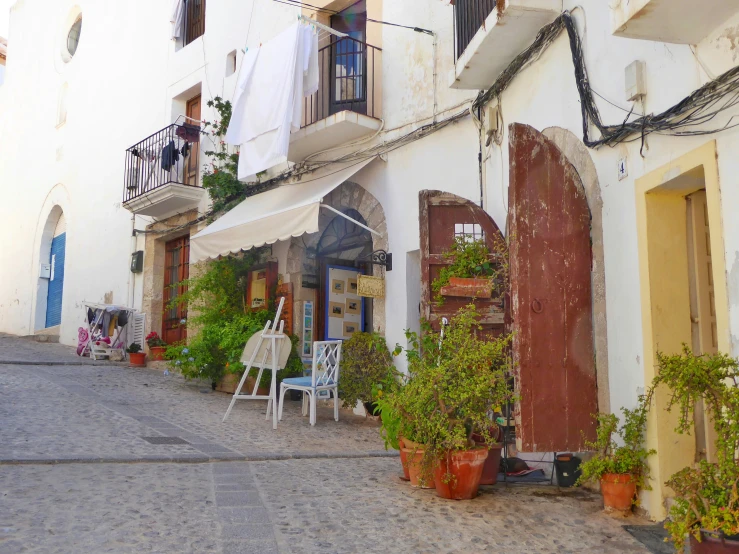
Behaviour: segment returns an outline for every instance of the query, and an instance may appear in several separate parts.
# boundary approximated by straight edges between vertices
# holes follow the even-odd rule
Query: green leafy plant
[[[400,448],[399,441],[401,434],[402,419],[393,402],[394,398],[392,393],[396,393],[400,387],[399,377],[394,376],[390,376],[383,382],[374,385],[372,395],[374,399],[375,405],[374,415],[380,415],[381,422],[380,433],[386,450],[392,449],[399,450]]]
[[[339,382],[339,396],[345,405],[353,408],[359,400],[364,403],[370,403],[374,401],[375,397],[373,390],[377,384],[384,382],[395,373],[391,355],[383,336],[376,333],[357,332],[351,338],[343,343],[341,355],[341,370]]]
[[[586,442],[586,450],[595,452],[593,456],[581,465],[581,477],[577,480],[579,485],[589,482],[599,482],[605,474],[631,475],[638,488],[649,490],[648,480],[649,474],[647,459],[657,451],[644,449],[644,438],[651,395],[640,395],[637,407],[633,410],[622,408],[623,424],[619,425],[620,421],[616,414],[598,414],[594,416],[598,422],[596,442]]]
[[[675,355],[657,354],[659,371],[652,384],[652,390],[663,384],[669,388],[671,395],[667,410],[678,409],[679,419],[676,432],[689,434],[694,426],[693,414],[697,403],[703,402],[714,426],[716,438],[716,462],[702,460],[696,467],[685,468],[671,477],[667,483],[676,493],[675,500],[670,512],[670,520],[665,524],[677,549],[682,553],[687,535],[691,534],[700,542],[702,538],[701,530],[739,539],[739,461],[737,457],[739,446],[739,366],[737,360],[721,353],[710,355],[696,355],[684,344],[682,353]]]
[[[143,350],[140,344],[133,342],[135,343],[133,343],[127,347],[126,352],[131,353],[139,353]]]
[[[273,305],[266,310],[254,311],[245,311],[246,276],[256,262],[260,262],[264,252],[256,250],[237,257],[226,258],[210,262],[201,273],[186,282],[187,290],[173,301],[168,308],[183,304],[188,306],[188,344],[168,345],[165,355],[172,368],[179,371],[188,379],[203,379],[215,384],[226,372],[243,375],[244,367],[241,358],[246,343],[251,336],[264,328],[266,323],[275,316]],[[302,364],[293,343],[293,349],[286,369],[278,373],[281,378],[302,373]],[[264,371],[261,386],[269,386],[272,372]],[[253,377],[258,370],[252,370]]]
[[[424,445],[424,466],[431,467],[450,452],[476,448],[473,434],[487,444],[493,444],[497,437],[491,436],[492,422],[489,415],[494,408],[514,400],[514,394],[508,385],[509,362],[508,355],[510,336],[492,337],[483,335],[475,307],[471,304],[458,311],[444,331],[444,335],[428,330],[421,340],[411,332],[411,349],[408,353],[410,376],[407,383],[396,393],[392,407],[400,414],[402,435]],[[416,350],[423,343],[423,350]]]
[[[212,122],[204,121],[203,126],[205,131],[214,145],[214,149],[205,151],[204,154],[211,159],[204,167],[202,180],[203,188],[207,190],[212,202],[212,210],[214,214],[230,209],[242,200],[246,195],[245,185],[238,178],[238,152],[225,142],[225,137],[232,114],[232,103],[217,96],[207,102],[207,106],[215,109],[218,114],[219,119]]]
[[[499,297],[504,292],[508,281],[508,248],[504,240],[498,236],[495,240],[492,254],[484,240],[471,240],[469,235],[456,236],[451,248],[442,254],[443,258],[452,262],[441,268],[437,277],[432,282],[431,286],[435,301],[443,303],[441,288],[448,285],[452,277],[467,278],[486,278],[491,280],[491,288]],[[495,259],[491,262],[491,255]]]

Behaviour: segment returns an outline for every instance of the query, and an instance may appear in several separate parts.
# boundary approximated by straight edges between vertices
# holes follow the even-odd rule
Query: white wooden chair
[[[316,425],[316,408],[317,396],[323,391],[327,391],[334,396],[334,417],[337,422],[339,418],[339,409],[338,386],[342,341],[323,341],[314,343],[311,377],[288,378],[283,380],[280,387],[279,410],[278,420],[282,419],[285,392],[290,389],[301,391],[309,396],[310,424]],[[305,415],[305,404],[303,416]]]

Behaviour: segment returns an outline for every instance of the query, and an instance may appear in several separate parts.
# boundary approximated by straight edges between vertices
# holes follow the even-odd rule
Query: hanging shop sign
[[[375,298],[384,298],[385,294],[385,279],[381,277],[363,275],[359,274],[357,277],[357,294],[362,297]]]

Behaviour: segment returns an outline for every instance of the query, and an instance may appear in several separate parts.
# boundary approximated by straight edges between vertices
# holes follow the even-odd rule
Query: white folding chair
[[[289,378],[283,380],[280,387],[279,410],[278,420],[282,419],[285,392],[290,389],[301,391],[309,396],[310,416],[310,425],[316,425],[316,408],[317,396],[323,391],[327,391],[334,396],[334,419],[338,421],[339,413],[338,383],[342,341],[323,341],[313,343],[313,352],[312,371],[310,377]]]

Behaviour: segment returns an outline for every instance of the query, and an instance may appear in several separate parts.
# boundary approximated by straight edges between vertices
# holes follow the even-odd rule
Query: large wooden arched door
[[[518,392],[517,437],[520,449],[525,452],[580,451],[584,448],[583,439],[595,440],[595,426],[592,416],[598,409],[593,331],[591,270],[590,212],[578,173],[556,146],[543,135],[527,125],[512,124],[509,131],[510,159],[510,183],[509,232],[512,328]]]
[[[431,284],[438,275],[441,268],[451,262],[442,256],[453,244],[456,236],[465,235],[485,240],[492,253],[496,248],[496,242],[503,239],[502,233],[489,214],[471,201],[446,192],[425,190],[420,193],[419,198],[420,241],[421,247],[421,314],[437,331],[443,317],[450,318],[463,306],[470,303],[472,299],[447,297],[441,305],[432,299]],[[481,326],[495,334],[501,334],[504,330],[504,308],[502,298],[476,299],[474,304],[481,315]]]

